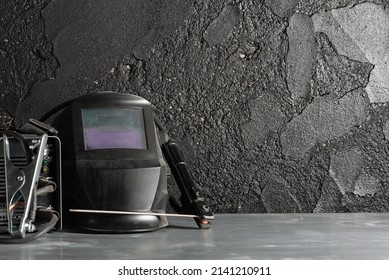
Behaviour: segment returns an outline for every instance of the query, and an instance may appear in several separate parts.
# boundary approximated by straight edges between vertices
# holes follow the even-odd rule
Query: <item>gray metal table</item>
[[[31,243],[18,245],[0,245],[0,259],[60,259],[85,259],[89,260],[98,259],[158,259],[162,260],[189,259],[267,259],[271,260],[292,259],[332,259],[369,259],[373,260],[384,259],[389,259],[389,214],[377,213],[359,213],[357,214],[217,214],[211,230],[198,230],[193,220],[179,219],[170,220],[171,227],[152,232],[131,234],[92,234],[65,232],[52,232]]]

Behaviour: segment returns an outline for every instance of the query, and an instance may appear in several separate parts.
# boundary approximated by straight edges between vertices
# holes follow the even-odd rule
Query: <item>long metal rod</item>
[[[128,215],[142,215],[161,216],[174,217],[193,218],[200,218],[196,215],[180,214],[158,213],[152,212],[141,212],[121,211],[101,210],[81,209],[69,209],[70,212],[85,213],[105,214],[109,214]]]

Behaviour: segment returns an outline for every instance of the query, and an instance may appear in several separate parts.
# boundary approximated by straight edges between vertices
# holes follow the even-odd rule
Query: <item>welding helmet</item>
[[[162,154],[154,121],[152,105],[141,97],[129,94],[106,92],[85,95],[68,103],[53,122],[53,127],[58,130],[58,136],[61,140],[62,144],[63,188],[63,221],[65,226],[74,226],[89,230],[108,232],[131,232],[155,230],[168,225],[166,217],[154,213],[165,213],[168,198],[167,185],[167,166]],[[142,215],[117,215],[112,212],[142,212]],[[87,212],[79,212],[80,208],[100,211],[99,213]]]

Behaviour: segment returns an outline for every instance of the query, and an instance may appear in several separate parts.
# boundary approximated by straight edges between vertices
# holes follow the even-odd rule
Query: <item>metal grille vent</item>
[[[4,161],[0,159],[0,232],[8,232],[8,221],[7,214],[6,208],[7,210],[6,195],[5,171],[4,165]],[[28,165],[26,157],[11,157],[11,161],[15,167],[22,169]],[[20,226],[20,220],[24,213],[23,209],[16,208],[14,212],[14,226]]]

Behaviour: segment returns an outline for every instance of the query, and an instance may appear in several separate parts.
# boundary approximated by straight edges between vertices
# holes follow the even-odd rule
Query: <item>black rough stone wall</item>
[[[245,213],[250,212],[338,212],[387,211],[389,206],[389,92],[383,83],[370,83],[384,72],[375,54],[384,58],[385,54],[364,49],[365,41],[358,41],[358,32],[350,31],[354,14],[376,15],[375,11],[383,11],[378,23],[385,27],[388,1],[381,0],[369,1],[345,0],[267,1],[179,1],[150,0],[146,1],[71,1],[43,0],[11,1],[1,0],[0,66],[1,116],[4,127],[12,123],[17,127],[29,118],[37,118],[52,107],[70,98],[93,91],[112,90],[140,95],[154,104],[156,113],[166,125],[170,134],[181,146],[195,178],[215,212]],[[322,20],[333,13],[353,13],[346,23],[339,24],[346,33],[344,42],[331,35],[332,22]],[[342,46],[356,43],[367,59],[357,59],[342,52]],[[386,50],[385,40],[372,43]],[[362,22],[368,25],[373,21],[360,17]]]

